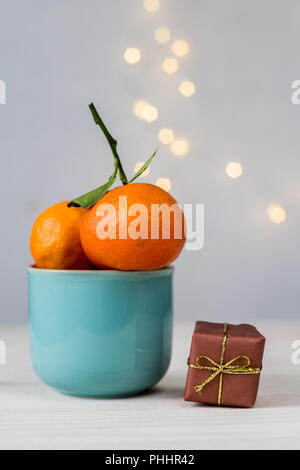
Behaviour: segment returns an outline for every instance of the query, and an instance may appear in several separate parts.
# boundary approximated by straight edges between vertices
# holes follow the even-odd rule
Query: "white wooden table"
[[[293,365],[291,358],[293,341],[300,338],[300,323],[257,323],[258,327],[268,338],[259,397],[255,409],[237,409],[213,407],[183,402],[183,392],[187,370],[186,363],[194,324],[176,324],[175,329],[173,361],[168,374],[152,392],[135,398],[104,400],[70,398],[59,394],[43,385],[35,375],[30,364],[27,330],[24,326],[0,326],[0,339],[7,343],[7,365],[0,367],[0,449],[165,449],[285,449],[300,449],[300,366]]]

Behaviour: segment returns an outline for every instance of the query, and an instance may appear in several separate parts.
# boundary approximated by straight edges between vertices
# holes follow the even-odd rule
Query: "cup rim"
[[[60,275],[67,276],[92,276],[101,278],[110,277],[116,277],[122,278],[146,276],[153,277],[168,275],[174,272],[174,267],[173,265],[163,268],[156,270],[132,271],[110,270],[96,270],[98,269],[90,270],[66,270],[44,269],[38,268],[34,265],[25,266],[27,273],[34,274],[47,275],[51,274],[59,276]]]

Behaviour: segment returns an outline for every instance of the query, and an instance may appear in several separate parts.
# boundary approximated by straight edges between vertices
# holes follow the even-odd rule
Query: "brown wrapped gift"
[[[190,356],[188,362],[189,367],[184,399],[190,401],[227,406],[246,407],[250,408],[254,405],[257,395],[265,343],[265,339],[254,326],[246,324],[237,325],[202,322],[197,322],[195,328],[192,340]]]

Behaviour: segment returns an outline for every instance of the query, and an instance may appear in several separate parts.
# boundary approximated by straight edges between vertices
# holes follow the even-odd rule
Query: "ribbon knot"
[[[243,355],[237,356],[224,364],[224,358],[226,349],[228,324],[224,324],[224,334],[221,353],[220,364],[208,356],[202,355],[198,356],[195,364],[191,364],[188,360],[188,366],[195,369],[212,371],[212,374],[201,384],[195,387],[195,392],[201,393],[204,388],[217,377],[220,376],[218,398],[218,405],[221,405],[223,382],[223,374],[236,375],[255,375],[260,374],[261,370],[260,368],[254,368],[250,367],[251,363],[249,356]],[[200,364],[201,360],[205,360],[212,365],[209,365]],[[235,364],[236,362],[244,360],[244,364]]]

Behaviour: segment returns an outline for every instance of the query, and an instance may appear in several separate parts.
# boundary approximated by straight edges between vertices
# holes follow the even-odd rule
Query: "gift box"
[[[184,400],[226,406],[245,407],[250,408],[255,404],[259,383],[265,343],[265,338],[254,326],[246,324],[237,325],[203,322],[197,322],[194,331],[188,365],[188,373],[185,391]]]

